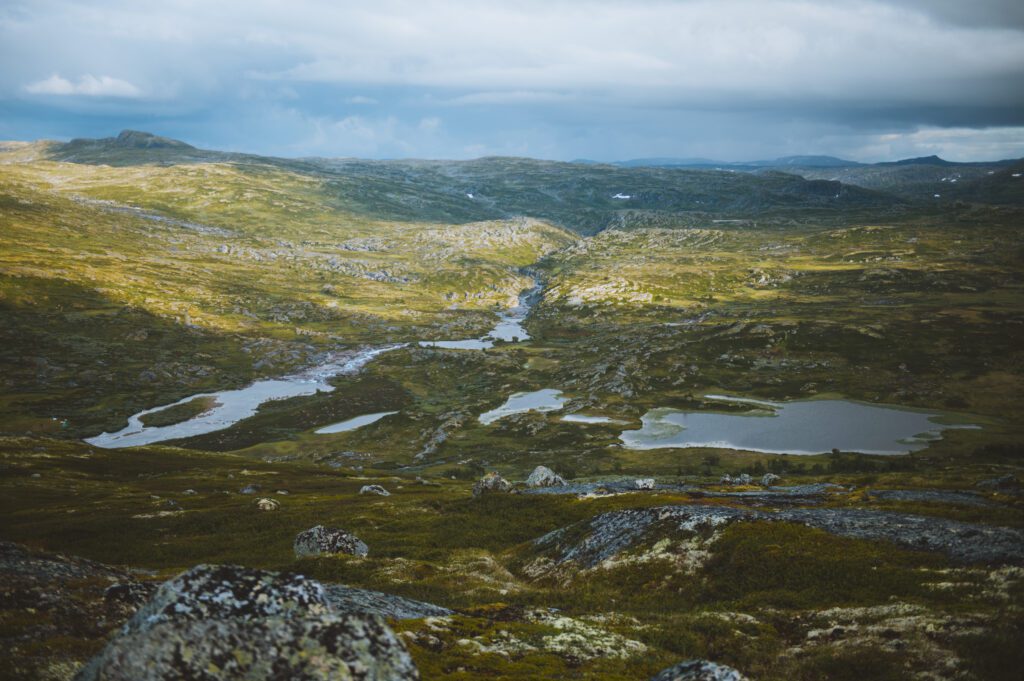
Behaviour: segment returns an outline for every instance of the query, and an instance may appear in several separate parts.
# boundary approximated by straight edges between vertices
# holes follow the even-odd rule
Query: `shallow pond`
[[[330,434],[349,431],[374,423],[387,416],[398,413],[396,410],[362,415],[337,423],[321,428],[315,431],[316,434]]]
[[[500,419],[514,414],[532,411],[545,412],[561,410],[568,399],[563,397],[561,391],[553,389],[543,389],[536,391],[515,393],[508,398],[504,404],[479,416],[480,423],[488,425]]]
[[[706,398],[751,405],[751,410],[741,413],[724,413],[684,411],[667,408],[653,409],[643,416],[641,429],[624,431],[619,437],[628,449],[715,447],[779,454],[809,455],[829,452],[834,449],[880,455],[898,455],[921,450],[934,440],[941,439],[941,430],[952,428],[977,428],[970,425],[952,425],[936,421],[944,415],[844,400],[809,400],[780,403],[710,395]]]

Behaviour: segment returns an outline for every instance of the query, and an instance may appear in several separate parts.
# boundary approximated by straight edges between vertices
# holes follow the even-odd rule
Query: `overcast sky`
[[[0,14],[0,139],[22,139],[109,136],[124,128],[145,129],[205,147],[287,156],[328,156],[465,158],[499,154],[561,159],[613,160],[657,156],[750,160],[821,152],[869,162],[935,153],[955,161],[1024,157],[1024,3],[1019,0],[516,0],[510,3],[481,0],[264,1],[260,0],[90,0],[2,0]]]

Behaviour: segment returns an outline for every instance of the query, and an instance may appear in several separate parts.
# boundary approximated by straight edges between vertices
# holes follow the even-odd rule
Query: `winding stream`
[[[126,427],[114,433],[104,433],[84,440],[88,443],[102,448],[117,448],[139,446],[177,439],[193,437],[225,429],[244,419],[255,415],[259,407],[265,402],[334,391],[328,380],[338,376],[357,373],[367,364],[380,355],[409,345],[404,343],[367,348],[352,354],[333,356],[324,363],[299,373],[278,378],[257,381],[245,388],[192,395],[173,403],[144,410],[130,417]],[[476,350],[491,348],[497,340],[509,342],[530,339],[522,324],[539,297],[540,285],[535,283],[533,287],[523,292],[519,297],[517,305],[501,314],[497,323],[486,335],[477,339],[442,341],[422,341],[417,344],[424,347]],[[143,426],[140,417],[188,402],[199,397],[214,397],[220,405],[201,414],[178,423],[164,426]],[[321,429],[322,432],[342,432]]]

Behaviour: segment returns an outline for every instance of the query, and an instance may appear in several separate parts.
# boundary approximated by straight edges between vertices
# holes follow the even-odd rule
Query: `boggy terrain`
[[[1024,213],[1008,172],[966,171],[955,202],[917,202],[906,186],[924,181],[920,164],[851,171],[844,179],[872,178],[866,188],[783,173],[586,166],[504,158],[457,163],[284,160],[208,152],[139,132],[106,140],[7,146],[1,155],[0,377],[0,648],[9,678],[71,679],[126,676],[149,660],[199,676],[175,651],[210,673],[288,673],[295,677],[646,679],[684,660],[704,659],[757,679],[1010,679],[1024,664],[1024,503],[1021,496],[1024,317]],[[837,447],[799,456],[717,447],[632,449],[624,444],[652,409],[773,421],[771,404],[825,399],[918,410],[951,427],[906,444],[910,454],[878,456]],[[322,379],[332,390],[269,402],[227,428],[136,448],[104,449],[81,440],[123,428],[134,413],[179,403],[141,417],[147,428],[186,422],[218,408],[217,393],[375,351],[370,361]],[[433,347],[428,342],[482,338],[535,282],[519,341],[490,340],[480,349]],[[317,434],[323,427],[370,414],[387,414],[353,429]],[[510,396],[534,392],[534,410],[516,412]],[[226,610],[219,583],[236,584]],[[282,642],[277,653],[253,643],[268,638]]]

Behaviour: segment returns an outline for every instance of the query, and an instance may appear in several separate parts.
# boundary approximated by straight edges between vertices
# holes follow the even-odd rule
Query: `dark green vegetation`
[[[951,166],[935,163],[741,172],[564,164],[512,158],[449,163],[269,159],[201,150],[134,132],[112,140],[7,146],[0,173],[0,538],[167,576],[203,561],[275,568],[431,601],[460,611],[453,619],[397,623],[426,679],[546,678],[642,679],[683,658],[704,657],[735,666],[756,679],[1008,678],[1019,666],[1023,572],[1015,566],[951,565],[944,556],[782,523],[737,524],[641,546],[591,570],[547,566],[531,540],[605,511],[672,504],[744,504],[716,482],[721,475],[778,473],[786,484],[833,482],[846,487],[815,501],[757,501],[768,510],[784,503],[889,510],[1001,526],[1024,527],[1019,488],[976,488],[980,480],[1021,473],[1024,411],[1024,212],[1017,166]],[[731,408],[703,399],[712,392],[779,399],[835,396],[946,412],[984,428],[952,431],[913,457],[872,457],[857,452],[784,457],[715,449],[632,451],[619,448],[617,435],[652,407]],[[380,356],[355,375],[334,377],[332,392],[264,404],[256,415],[220,432],[135,450],[101,450],[79,443],[82,437],[120,428],[132,413],[309,367],[332,353],[398,342],[477,337],[533,278],[545,287],[526,325],[533,339],[477,352],[408,346]],[[64,629],[55,613],[0,601],[0,647],[31,662],[41,678],[65,678],[99,646],[101,631]],[[645,477],[700,486],[699,492],[471,497],[471,482],[490,469],[520,481],[539,463],[577,481]],[[565,390],[571,411],[610,416],[626,425],[563,423],[559,413],[516,415],[484,427],[476,419],[517,390]],[[343,526],[370,545],[370,556],[294,560],[294,534],[318,524]],[[884,489],[979,491],[978,498],[900,500],[870,495]],[[173,424],[211,407],[209,400],[194,400],[146,416],[147,425]],[[317,436],[317,427],[381,410],[399,413],[351,432]],[[19,639],[31,620],[52,618],[56,634],[44,640]],[[929,184],[961,173],[939,200]],[[359,495],[365,484],[382,484],[392,496]],[[257,497],[276,498],[279,511],[256,511]]]

